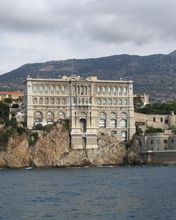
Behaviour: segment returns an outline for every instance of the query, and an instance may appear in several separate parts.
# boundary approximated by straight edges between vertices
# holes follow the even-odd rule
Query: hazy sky
[[[0,73],[4,73],[27,63],[74,58],[81,58],[98,57],[126,53],[143,55],[157,53],[168,53],[176,49],[176,0],[0,0]]]

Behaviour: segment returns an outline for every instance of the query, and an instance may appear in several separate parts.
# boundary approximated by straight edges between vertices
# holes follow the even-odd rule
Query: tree
[[[9,106],[6,104],[2,102],[0,102],[0,118],[6,121],[7,119],[8,121],[9,115]]]

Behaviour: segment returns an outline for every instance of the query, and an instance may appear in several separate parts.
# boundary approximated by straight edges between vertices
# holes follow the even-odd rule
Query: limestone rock
[[[126,156],[126,149],[124,144],[119,142],[113,138],[106,135],[99,135],[100,142],[98,149],[89,149],[75,150],[71,150],[70,145],[70,136],[68,131],[61,126],[55,126],[52,131],[48,132],[44,131],[39,132],[39,139],[34,146],[29,146],[28,141],[29,135],[25,134],[21,136],[16,136],[10,139],[6,151],[0,151],[0,167],[18,168],[31,166],[40,167],[56,167],[79,166],[93,166],[116,165],[123,164],[125,160]]]

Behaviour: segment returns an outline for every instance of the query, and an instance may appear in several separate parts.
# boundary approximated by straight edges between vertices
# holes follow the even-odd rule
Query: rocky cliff
[[[8,145],[5,151],[0,151],[0,167],[19,168],[32,166],[37,167],[57,167],[80,166],[93,166],[116,165],[120,165],[125,163],[129,160],[131,164],[136,155],[131,155],[127,153],[125,145],[114,140],[106,135],[100,135],[101,142],[99,148],[97,149],[71,150],[70,145],[70,141],[69,132],[60,125],[53,128],[50,132],[42,131],[39,132],[39,138],[35,145],[29,145],[29,139],[30,135],[26,133],[20,136],[18,135],[10,138]]]

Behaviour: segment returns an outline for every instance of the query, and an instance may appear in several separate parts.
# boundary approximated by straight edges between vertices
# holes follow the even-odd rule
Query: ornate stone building
[[[93,148],[97,148],[98,139],[97,136],[98,133],[107,133],[112,136],[114,136],[118,139],[123,140],[130,140],[135,132],[135,131],[133,100],[133,81],[120,81],[98,80],[97,77],[92,76],[87,78],[83,78],[78,76],[72,76],[70,77],[64,77],[61,79],[49,79],[27,78],[26,83],[26,105],[27,125],[29,129],[32,129],[35,124],[40,123],[44,125],[63,120],[67,118],[71,120],[71,141],[72,149]]]

